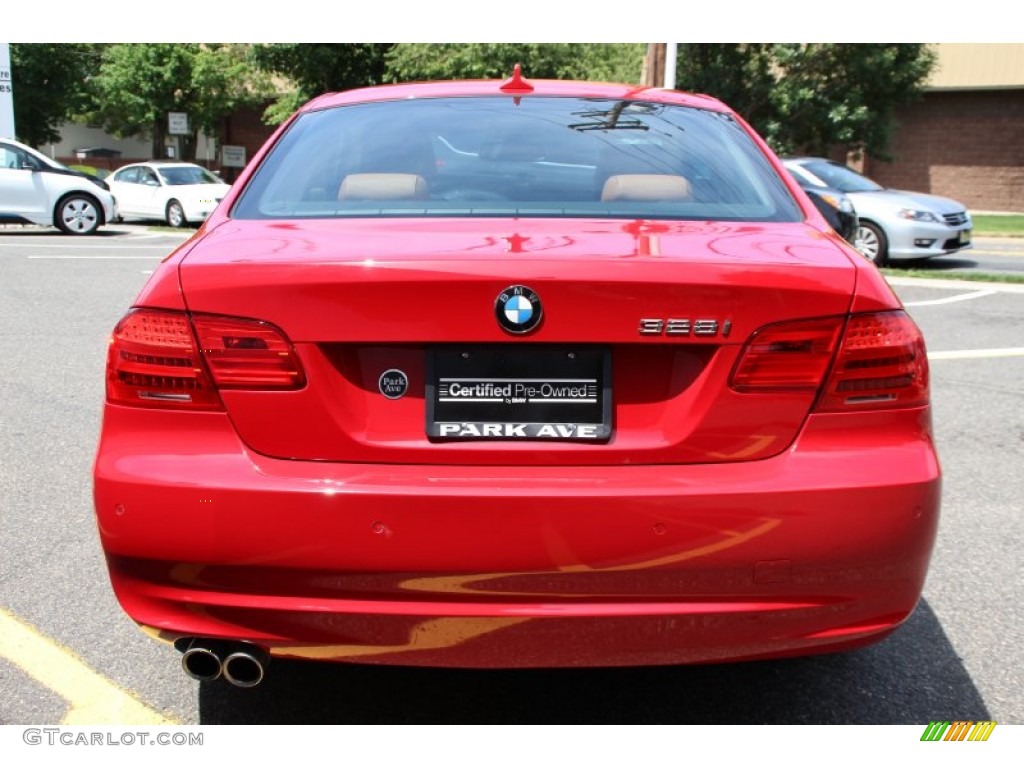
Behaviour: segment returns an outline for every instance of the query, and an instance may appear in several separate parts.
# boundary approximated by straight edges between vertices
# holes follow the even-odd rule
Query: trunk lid
[[[813,404],[813,392],[737,393],[727,383],[742,347],[758,327],[785,320],[840,315],[849,311],[856,273],[848,255],[833,239],[806,225],[520,219],[333,220],[293,222],[229,221],[207,234],[181,262],[180,281],[189,311],[258,319],[275,324],[293,341],[309,378],[305,389],[289,392],[230,390],[221,395],[240,437],[255,451],[280,458],[329,461],[488,464],[622,464],[714,462],[757,459],[776,454],[791,443]],[[609,438],[594,441],[513,439],[443,440],[428,437],[428,396],[436,397],[439,377],[462,357],[500,362],[502,381],[514,379],[517,367],[534,358],[587,356],[596,351],[598,361],[607,359]],[[533,332],[513,336],[498,324],[495,302],[511,286],[528,286],[542,301],[543,319]],[[382,394],[382,376],[391,370],[403,373],[406,390],[397,398]]]

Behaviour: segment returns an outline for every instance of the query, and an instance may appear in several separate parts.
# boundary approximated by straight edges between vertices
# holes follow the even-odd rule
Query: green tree
[[[194,160],[198,131],[215,135],[222,119],[241,107],[263,102],[269,97],[269,81],[256,72],[251,59],[249,45],[144,43],[111,45],[104,49],[101,66],[89,86],[94,107],[88,113],[89,120],[101,123],[116,136],[151,136],[153,157],[163,156],[169,112],[188,113],[190,134],[182,138],[182,159]]]
[[[324,93],[383,83],[386,68],[385,57],[392,44],[300,44],[267,44],[254,46],[253,55],[256,65],[265,71],[285,77],[295,87],[285,87],[264,114],[264,121],[270,124],[279,124],[307,100]]]
[[[509,77],[516,63],[521,64],[524,76],[530,78],[590,80],[634,83],[639,81],[646,44],[585,44],[579,43],[557,44],[511,43],[430,44],[396,44],[387,55],[387,78],[392,81],[497,78]]]
[[[29,44],[17,43],[10,46],[16,133],[21,141],[35,147],[60,140],[59,127],[71,116],[81,111],[87,103],[86,82],[98,71],[101,46],[89,44]]]
[[[825,154],[835,147],[885,158],[895,121],[894,110],[916,99],[934,63],[934,54],[923,44],[680,44],[678,53],[677,85],[683,89],[706,93],[722,99],[748,120],[778,152]]]

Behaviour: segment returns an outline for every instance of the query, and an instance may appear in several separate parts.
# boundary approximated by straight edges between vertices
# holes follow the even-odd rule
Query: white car
[[[110,187],[117,200],[120,215],[125,218],[163,219],[170,227],[182,227],[188,224],[205,221],[229,189],[229,185],[201,166],[189,163],[173,162],[148,162],[123,166],[109,178]]]
[[[115,200],[102,180],[72,170],[34,149],[11,139],[0,139],[0,223],[26,223],[56,226],[66,234],[85,235],[93,234],[99,227],[115,218],[117,214]]]

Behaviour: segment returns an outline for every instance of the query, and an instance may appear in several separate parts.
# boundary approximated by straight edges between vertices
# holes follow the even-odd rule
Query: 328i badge
[[[924,584],[938,519],[941,474],[932,439],[927,360],[922,336],[876,269],[835,234],[756,133],[714,98],[633,86],[526,80],[517,74],[506,83],[485,81],[386,86],[319,97],[286,122],[252,161],[196,235],[162,263],[110,337],[104,415],[94,472],[96,513],[113,587],[125,611],[146,631],[177,646],[190,676],[255,686],[274,656],[369,663],[479,667],[604,666],[717,662],[844,650],[879,641],[913,612]]]

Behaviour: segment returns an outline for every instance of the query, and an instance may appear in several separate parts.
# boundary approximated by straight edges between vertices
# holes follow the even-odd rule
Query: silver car
[[[875,182],[836,162],[821,158],[806,157],[785,159],[784,164],[800,181],[816,186],[835,188],[845,193],[852,201],[860,221],[854,244],[862,254],[879,266],[884,266],[892,258],[925,258],[949,254],[971,247],[972,221],[964,205],[951,199],[928,194],[883,188]]]

